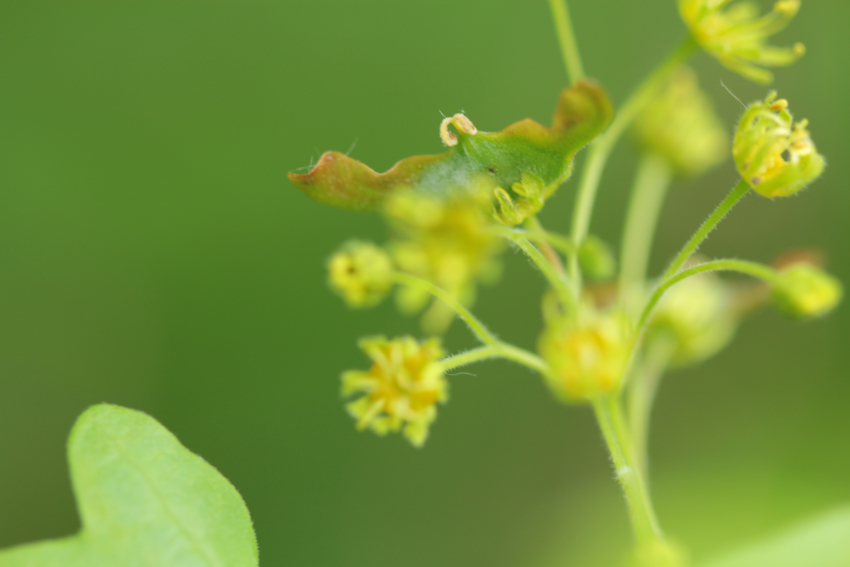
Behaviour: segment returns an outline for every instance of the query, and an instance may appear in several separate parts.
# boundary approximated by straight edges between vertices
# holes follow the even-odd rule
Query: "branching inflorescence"
[[[357,241],[346,243],[328,262],[330,284],[353,308],[369,307],[383,301],[395,287],[398,307],[409,314],[427,308],[421,322],[428,339],[374,337],[361,340],[360,346],[373,361],[370,369],[343,373],[343,395],[358,397],[347,405],[359,428],[379,433],[402,432],[416,447],[425,443],[439,404],[448,401],[447,370],[486,359],[504,358],[538,372],[559,401],[593,407],[626,497],[638,542],[634,560],[643,565],[683,565],[684,553],[665,538],[653,511],[647,487],[647,445],[649,416],[658,383],[667,369],[695,364],[717,353],[730,342],[745,315],[771,301],[783,312],[795,318],[819,317],[831,311],[841,299],[842,285],[814,264],[796,263],[778,268],[743,260],[697,258],[698,248],[732,208],[751,191],[771,199],[795,194],[819,177],[825,165],[809,134],[807,120],[794,122],[787,102],[772,93],[747,108],[737,127],[730,150],[741,179],[657,279],[646,276],[654,230],[671,178],[696,176],[721,163],[729,155],[729,136],[684,60],[701,47],[731,69],[757,82],[769,82],[773,75],[763,67],[788,65],[803,55],[804,47],[778,48],[767,44],[768,37],[785,27],[801,7],[799,0],[781,0],[763,17],[750,3],[724,0],[679,0],[678,8],[690,34],[614,114],[604,89],[585,78],[565,3],[550,0],[572,85],[560,94],[551,129],[526,119],[495,133],[481,132],[463,113],[444,119],[438,132],[449,151],[439,155],[407,157],[382,175],[343,154],[328,151],[308,174],[290,174],[290,180],[312,198],[335,207],[381,212],[391,229],[390,243],[383,247]],[[542,299],[546,323],[535,354],[499,340],[471,311],[479,283],[495,283],[501,272],[500,254],[509,244],[522,250],[546,278],[550,288]],[[595,196],[611,149],[630,127],[640,156],[620,249],[619,274],[612,248],[588,232]],[[571,174],[576,153],[590,143],[590,153],[578,187],[570,236],[548,232],[535,216]],[[483,345],[445,359],[439,337],[456,316],[462,319]],[[594,281],[617,277],[616,296],[594,293]],[[754,284],[733,283],[719,276],[719,272],[737,272],[755,279]]]

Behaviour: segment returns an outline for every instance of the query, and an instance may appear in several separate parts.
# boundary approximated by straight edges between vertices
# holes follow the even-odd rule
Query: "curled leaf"
[[[338,152],[326,152],[312,170],[305,174],[288,173],[289,179],[311,198],[325,204],[353,210],[374,210],[380,208],[386,197],[398,190],[407,189],[432,195],[443,196],[482,189],[509,188],[523,181],[523,174],[531,174],[545,182],[547,198],[569,175],[575,154],[605,129],[614,113],[605,91],[594,83],[586,81],[562,91],[550,129],[530,119],[521,120],[496,133],[481,132],[463,115],[456,115],[442,125],[442,139],[451,141],[449,150],[443,154],[415,156],[401,160],[385,173],[377,173],[366,165]],[[456,136],[447,130],[449,122],[457,128]]]

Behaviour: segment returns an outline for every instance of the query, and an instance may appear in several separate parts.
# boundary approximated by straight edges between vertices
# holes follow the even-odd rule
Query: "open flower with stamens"
[[[789,47],[778,47],[767,45],[768,38],[785,28],[800,9],[800,0],[781,0],[775,3],[771,12],[760,16],[758,5],[749,1],[735,2],[731,0],[678,0],[680,14],[693,36],[703,49],[718,59],[723,65],[747,78],[760,83],[770,83],[774,75],[764,67],[788,66],[799,59],[806,51],[801,42]]]
[[[374,361],[369,371],[348,371],[342,374],[342,394],[347,397],[359,393],[363,396],[347,405],[348,412],[357,420],[357,428],[361,430],[369,428],[379,435],[401,431],[414,446],[421,447],[427,438],[430,425],[436,417],[436,404],[448,400],[448,386],[442,365],[438,361],[445,355],[439,339],[433,338],[420,343],[408,336],[389,340],[383,337],[371,337],[362,339],[358,345]]]
[[[795,124],[788,108],[788,102],[784,99],[776,100],[776,93],[772,91],[764,101],[751,104],[741,118],[733,141],[733,155],[738,171],[751,188],[762,195],[771,198],[791,195],[802,189],[821,175],[826,161],[817,151],[808,131],[808,120],[802,120]]]

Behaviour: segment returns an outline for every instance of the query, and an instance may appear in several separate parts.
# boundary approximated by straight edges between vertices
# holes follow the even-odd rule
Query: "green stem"
[[[662,281],[666,280],[678,272],[681,268],[696,251],[712,231],[723,219],[734,206],[748,193],[750,188],[747,182],[742,178],[727,196],[717,207],[711,215],[703,223],[692,237],[685,245],[670,265],[662,277]]]
[[[530,352],[500,340],[494,335],[467,309],[452,296],[441,288],[423,279],[404,273],[396,272],[393,277],[397,283],[419,288],[430,293],[444,302],[457,313],[460,318],[465,321],[475,335],[485,346],[481,347],[444,359],[443,363],[446,370],[479,361],[494,358],[500,358],[513,361],[545,375],[549,372],[549,365],[538,356]]]
[[[442,360],[441,363],[446,371],[472,363],[494,358],[498,357],[499,351],[497,345],[489,345],[474,349],[448,357]]]
[[[568,6],[566,0],[550,0],[549,2],[561,50],[564,60],[567,72],[573,85],[584,79],[584,72],[581,59],[572,25]]]
[[[644,288],[654,235],[658,219],[672,176],[672,171],[667,160],[653,153],[645,153],[639,162],[629,203],[622,237],[619,287],[623,305],[629,313],[639,308],[636,304],[643,298],[645,292]]]
[[[649,102],[663,83],[677,67],[699,48],[694,39],[689,35],[650,75],[625,102],[609,127],[591,146],[578,189],[573,214],[571,237],[576,246],[580,246],[587,235],[596,195],[601,176],[610,154],[620,137]],[[570,279],[580,287],[580,272],[577,258],[572,258],[569,265]]]
[[[503,235],[516,244],[535,264],[545,276],[567,310],[575,312],[577,308],[577,301],[566,275],[558,271],[534,245],[528,239],[511,232]]]
[[[650,428],[650,417],[658,386],[673,356],[676,345],[672,337],[661,336],[658,340],[654,340],[645,353],[642,362],[630,381],[628,387],[628,406],[629,426],[632,436],[635,459],[645,479],[648,479],[648,444]]]
[[[546,231],[517,229],[506,227],[496,227],[495,230],[499,235],[513,240],[515,238],[526,238],[529,240],[537,242],[545,242],[550,244],[556,249],[566,255],[570,255],[575,253],[576,249],[569,237],[562,235]]]
[[[565,270],[561,260],[553,246],[547,240],[541,240],[540,245],[542,249],[542,252],[549,262],[563,278],[566,274]],[[538,233],[545,234],[547,233],[536,216],[532,216],[525,221],[525,226]]]
[[[435,296],[444,302],[448,306],[465,322],[476,337],[483,343],[487,345],[494,345],[500,342],[497,337],[488,330],[481,321],[476,318],[473,314],[448,292],[426,280],[405,273],[397,272],[394,275],[394,280],[398,283],[421,289]]]
[[[550,371],[549,367],[540,357],[530,352],[510,344],[501,342],[494,345],[483,346],[445,358],[441,362],[446,371],[477,362],[490,359],[499,358],[513,361],[545,375]]]
[[[716,260],[697,265],[677,273],[661,282],[656,288],[644,307],[637,327],[639,335],[644,331],[654,309],[667,290],[684,279],[702,273],[714,271],[733,271],[754,277],[770,283],[776,278],[777,272],[773,268],[754,262],[739,260]]]
[[[650,500],[638,465],[634,461],[630,449],[630,443],[627,432],[622,428],[617,426],[617,419],[614,414],[619,412],[619,399],[615,396],[607,399],[597,399],[593,401],[593,408],[614,465],[616,476],[623,490],[629,510],[633,528],[638,542],[645,543],[655,540],[663,540],[663,536]]]

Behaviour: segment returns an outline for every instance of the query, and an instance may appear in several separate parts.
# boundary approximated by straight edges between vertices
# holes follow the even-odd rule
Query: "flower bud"
[[[710,100],[699,88],[695,72],[688,67],[682,67],[672,77],[665,88],[644,111],[636,121],[634,131],[636,141],[647,151],[655,153],[665,159],[678,174],[695,176],[722,162],[728,155],[728,136]]]
[[[515,201],[508,192],[501,188],[495,189],[494,193],[498,206],[496,212],[497,218],[509,226],[514,226],[537,214],[543,208],[547,189],[543,180],[532,174],[527,172],[522,174],[522,181],[514,183],[511,188],[513,192],[518,197]]]
[[[610,279],[615,273],[616,269],[616,261],[613,253],[607,243],[595,236],[590,235],[583,240],[578,252],[578,259],[583,274],[588,278],[592,280],[603,281]]]
[[[754,190],[765,197],[771,198],[791,195],[800,190],[820,176],[825,166],[825,159],[818,153],[807,129],[808,121],[803,120],[795,124],[784,99],[776,100],[776,93],[772,91],[764,101],[750,104],[740,121],[733,141],[733,155],[739,173]]]
[[[767,45],[768,38],[785,28],[799,10],[801,0],[780,0],[774,4],[773,11],[763,16],[759,15],[758,4],[751,2],[739,2],[730,4],[730,0],[678,0],[680,15],[694,38],[704,50],[719,60],[723,65],[749,79],[761,83],[770,83],[774,77],[765,67],[789,66],[805,53],[804,45],[797,43],[791,47],[783,48]]]
[[[667,292],[656,310],[647,333],[647,343],[664,336],[672,338],[675,344],[671,362],[679,366],[697,363],[714,355],[727,346],[733,337],[737,327],[737,321],[730,304],[730,295],[727,287],[721,279],[714,274],[708,273],[690,277],[678,283]]]
[[[546,378],[548,385],[559,398],[567,402],[587,402],[601,395],[617,392],[621,386],[630,354],[631,336],[626,318],[619,312],[598,312],[568,319],[562,319],[549,323],[538,343],[540,354],[550,364],[551,372]]]
[[[841,301],[843,294],[843,287],[838,280],[816,267],[809,264],[798,263],[784,269],[779,273],[772,287],[772,298],[777,308],[789,316],[798,319],[812,318],[822,316],[833,310]]]
[[[368,371],[348,371],[342,374],[342,394],[347,397],[362,392],[362,397],[348,404],[346,409],[356,419],[358,430],[370,429],[381,436],[389,432],[401,432],[413,445],[419,447],[423,445],[428,435],[429,427],[436,417],[436,404],[446,402],[448,398],[448,387],[442,366],[438,361],[445,355],[438,338],[430,339],[420,343],[411,337],[404,337],[388,340],[382,336],[361,339],[359,346],[374,362]]]
[[[389,292],[393,283],[394,267],[389,255],[382,248],[370,243],[358,241],[349,241],[337,252],[332,256],[328,263],[329,285],[342,296],[348,305],[355,308],[371,307],[381,302]]]

